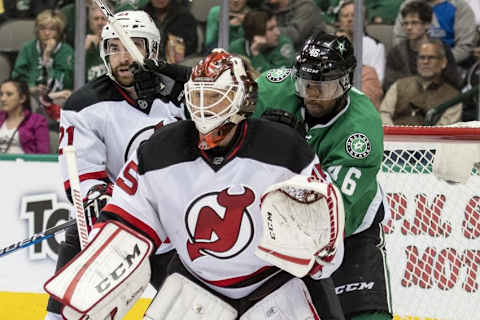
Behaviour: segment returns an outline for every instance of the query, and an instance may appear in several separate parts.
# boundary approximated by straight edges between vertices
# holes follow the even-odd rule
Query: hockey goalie
[[[197,65],[185,87],[186,104],[192,119],[165,126],[142,144],[121,170],[110,202],[103,210],[93,232],[94,238],[73,260],[44,285],[45,290],[64,305],[63,316],[67,319],[121,319],[141,296],[152,277],[150,263],[160,260],[165,267],[163,283],[143,317],[147,320],[258,320],[270,319],[283,320],[318,319],[323,318],[322,302],[318,298],[319,287],[342,262],[344,213],[341,194],[322,171],[317,157],[303,138],[294,130],[282,124],[248,117],[255,105],[256,85],[242,59],[217,48]],[[336,298],[332,283],[321,290]],[[341,310],[336,314],[329,314],[328,319],[344,319]]]

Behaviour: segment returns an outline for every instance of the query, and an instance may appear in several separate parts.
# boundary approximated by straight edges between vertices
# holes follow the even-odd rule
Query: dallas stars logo
[[[281,68],[277,69],[273,69],[267,72],[266,77],[270,82],[275,82],[273,83],[281,82],[289,76],[291,72],[291,69],[284,68]]]
[[[360,133],[354,133],[347,138],[346,145],[346,150],[348,154],[354,158],[359,159],[363,159],[367,157],[371,151],[371,145],[369,140],[364,134]]]
[[[347,49],[346,48],[345,42],[342,41],[341,43],[339,40],[337,48],[340,52],[342,56]]]

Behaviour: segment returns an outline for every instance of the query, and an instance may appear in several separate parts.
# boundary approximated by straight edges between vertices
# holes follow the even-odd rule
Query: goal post
[[[391,213],[391,218],[384,226],[387,256],[392,292],[392,305],[396,320],[454,320],[480,318],[480,174],[478,168],[480,161],[480,125],[476,122],[460,124],[454,127],[384,127],[384,158],[378,177],[387,198]]]

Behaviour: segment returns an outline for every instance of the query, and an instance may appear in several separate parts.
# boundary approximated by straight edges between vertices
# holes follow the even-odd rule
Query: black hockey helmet
[[[343,36],[337,36],[318,31],[311,36],[304,44],[299,55],[296,58],[296,62],[295,66],[296,76],[307,80],[326,81],[337,79],[347,74],[353,73],[353,71],[356,66],[356,61],[353,47],[349,39]]]
[[[326,84],[329,82],[333,84],[334,79],[338,81],[338,85],[336,93],[330,97],[337,97],[345,93],[351,88],[353,80],[353,72],[356,66],[356,61],[352,44],[349,39],[343,36],[337,36],[318,31],[313,34],[304,44],[300,52],[297,56],[295,66],[292,74],[296,83],[297,94],[301,96],[305,96],[305,88],[307,82],[323,83]]]

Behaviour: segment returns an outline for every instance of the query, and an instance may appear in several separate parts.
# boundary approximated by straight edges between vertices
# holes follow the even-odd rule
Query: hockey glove
[[[106,204],[110,201],[112,195],[113,189],[113,184],[109,183],[107,184],[98,184],[91,187],[83,201],[85,213],[87,224],[88,232],[90,232],[92,227],[96,222],[99,216],[101,211]]]
[[[303,121],[299,120],[295,115],[289,112],[279,109],[267,109],[261,116],[261,118],[280,123],[287,125],[292,128],[293,128],[303,136],[301,137],[305,137],[307,133]]]
[[[159,98],[166,102],[172,100],[172,95],[175,84],[175,80],[170,77],[163,74],[162,71],[163,71],[165,62],[159,63],[151,59],[145,59],[143,69],[136,63],[132,63],[131,69],[134,76],[134,85],[138,98],[138,102],[140,106],[145,103],[151,104],[155,98]]]

